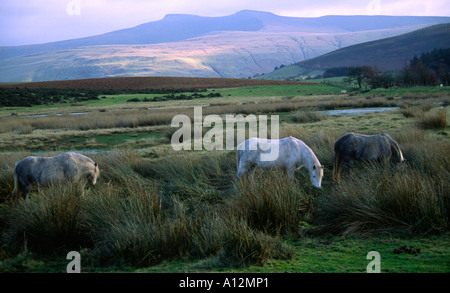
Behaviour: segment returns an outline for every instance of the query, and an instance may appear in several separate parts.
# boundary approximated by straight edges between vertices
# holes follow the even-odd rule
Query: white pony
[[[302,141],[291,136],[282,139],[276,140],[257,138],[251,138],[245,141],[238,146],[236,155],[237,173],[237,179],[240,180],[244,174],[247,174],[250,170],[256,166],[263,169],[280,169],[286,171],[291,179],[293,178],[295,169],[305,166],[309,170],[311,183],[316,187],[320,188],[323,175],[323,167],[311,149]],[[261,158],[269,153],[273,152],[273,148],[277,148],[276,156],[269,160],[262,160]]]

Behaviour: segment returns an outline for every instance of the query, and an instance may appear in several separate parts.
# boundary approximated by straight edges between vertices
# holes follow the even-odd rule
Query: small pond
[[[379,107],[377,108],[356,108],[352,109],[332,110],[320,111],[320,113],[324,113],[324,114],[332,116],[339,115],[354,115],[367,113],[378,112],[382,112],[396,110],[400,108],[398,107]]]

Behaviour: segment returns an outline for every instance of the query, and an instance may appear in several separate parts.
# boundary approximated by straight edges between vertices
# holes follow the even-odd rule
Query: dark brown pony
[[[339,181],[340,172],[344,164],[349,171],[355,161],[374,162],[387,162],[400,163],[404,161],[403,155],[396,141],[392,137],[387,134],[367,135],[352,133],[348,133],[336,140],[334,147],[335,154],[334,171],[334,180]]]

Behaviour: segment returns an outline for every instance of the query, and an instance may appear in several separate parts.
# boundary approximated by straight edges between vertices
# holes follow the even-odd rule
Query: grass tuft
[[[447,114],[445,109],[439,109],[439,110],[428,113],[419,118],[419,122],[418,123],[421,128],[426,129],[445,129],[447,122],[446,118]]]

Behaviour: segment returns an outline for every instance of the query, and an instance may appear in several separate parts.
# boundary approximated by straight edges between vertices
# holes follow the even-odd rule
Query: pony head
[[[314,164],[311,172],[310,173],[310,178],[311,182],[315,187],[320,188],[323,175],[323,166],[321,165]]]
[[[94,170],[93,170],[89,172],[87,177],[89,182],[93,185],[95,185],[100,172],[98,165],[99,164],[95,162],[94,165]]]

